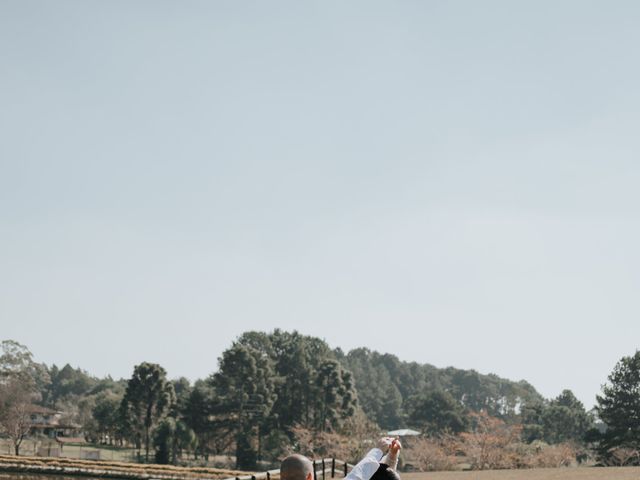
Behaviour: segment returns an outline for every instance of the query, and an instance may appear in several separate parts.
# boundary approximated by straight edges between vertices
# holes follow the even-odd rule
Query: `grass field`
[[[87,452],[99,452],[99,456],[100,460],[107,461],[128,462],[137,463],[137,453],[135,449],[129,448],[112,447],[102,445],[98,446],[86,444],[81,445],[75,444],[66,444],[60,452],[60,446],[53,440],[48,439],[35,441],[27,438],[23,443],[20,450],[20,456],[34,456],[38,454],[38,450],[41,449],[46,453],[47,448],[58,450],[59,456],[63,458],[80,459],[86,458]],[[234,462],[232,458],[220,455],[217,456],[211,455],[206,463],[201,457],[197,460],[191,455],[184,453],[182,459],[197,465],[222,468],[233,467]],[[13,455],[13,450],[9,442],[5,439],[0,439],[0,455]],[[153,460],[153,452],[150,453]]]
[[[100,451],[100,458],[104,460],[121,461],[135,461],[136,453],[135,449],[111,448],[106,446],[99,448],[88,445],[65,445],[60,453],[61,457],[80,459],[83,458],[83,452]],[[55,450],[61,447],[53,440],[41,440],[35,441],[28,439],[23,442],[20,451],[21,455],[36,455],[39,448],[46,450],[49,447]],[[9,442],[5,439],[0,439],[0,454],[14,454]]]
[[[422,473],[407,473],[401,474],[402,480],[640,480],[640,467],[586,468],[564,468],[517,470],[509,470],[466,472],[444,472]]]

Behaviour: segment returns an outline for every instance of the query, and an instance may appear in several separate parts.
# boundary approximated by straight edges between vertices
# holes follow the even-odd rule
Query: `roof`
[[[52,415],[61,413],[60,411],[54,410],[44,407],[37,405],[31,405],[27,407],[27,412],[31,413],[35,413]]]
[[[421,432],[409,429],[398,429],[400,430],[395,430],[387,432],[386,434],[390,436],[416,436],[421,434]]]

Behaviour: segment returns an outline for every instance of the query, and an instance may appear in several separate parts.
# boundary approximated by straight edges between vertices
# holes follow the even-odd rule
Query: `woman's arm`
[[[352,470],[345,478],[347,480],[369,480],[377,470],[384,453],[383,451],[388,449],[392,441],[390,438],[384,438],[379,441],[378,448],[371,449],[365,456]]]
[[[399,457],[399,453],[402,448],[402,446],[399,439],[395,438],[390,446],[388,454],[379,462],[385,464],[396,471],[397,467]]]

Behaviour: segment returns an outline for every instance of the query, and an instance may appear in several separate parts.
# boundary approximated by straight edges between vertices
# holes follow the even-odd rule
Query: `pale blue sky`
[[[640,301],[639,147],[640,103],[640,4],[632,1],[371,1],[55,1],[0,0],[0,335],[29,345],[39,361],[76,364],[98,375],[129,376],[134,364],[144,360],[161,362],[172,376],[204,377],[216,368],[216,359],[237,335],[248,329],[294,328],[346,349],[364,346],[442,367],[452,365],[530,381],[547,397],[570,387],[589,406],[617,360],[638,348]]]

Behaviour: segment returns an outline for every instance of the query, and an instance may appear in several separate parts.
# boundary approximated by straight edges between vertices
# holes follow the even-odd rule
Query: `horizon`
[[[503,378],[527,380],[547,399],[568,388],[590,409],[617,360],[638,350],[640,263],[639,179],[640,72],[635,46],[640,44],[640,3],[628,1],[607,4],[595,1],[477,2],[276,2],[190,1],[86,2],[75,0],[21,2],[9,0],[0,3],[0,258],[0,320],[4,336],[25,343],[37,358],[80,365],[94,374],[125,374],[143,359],[160,363],[173,375],[202,378],[217,366],[217,358],[238,334],[248,330],[294,329],[348,350],[360,345],[410,361],[495,373]]]

